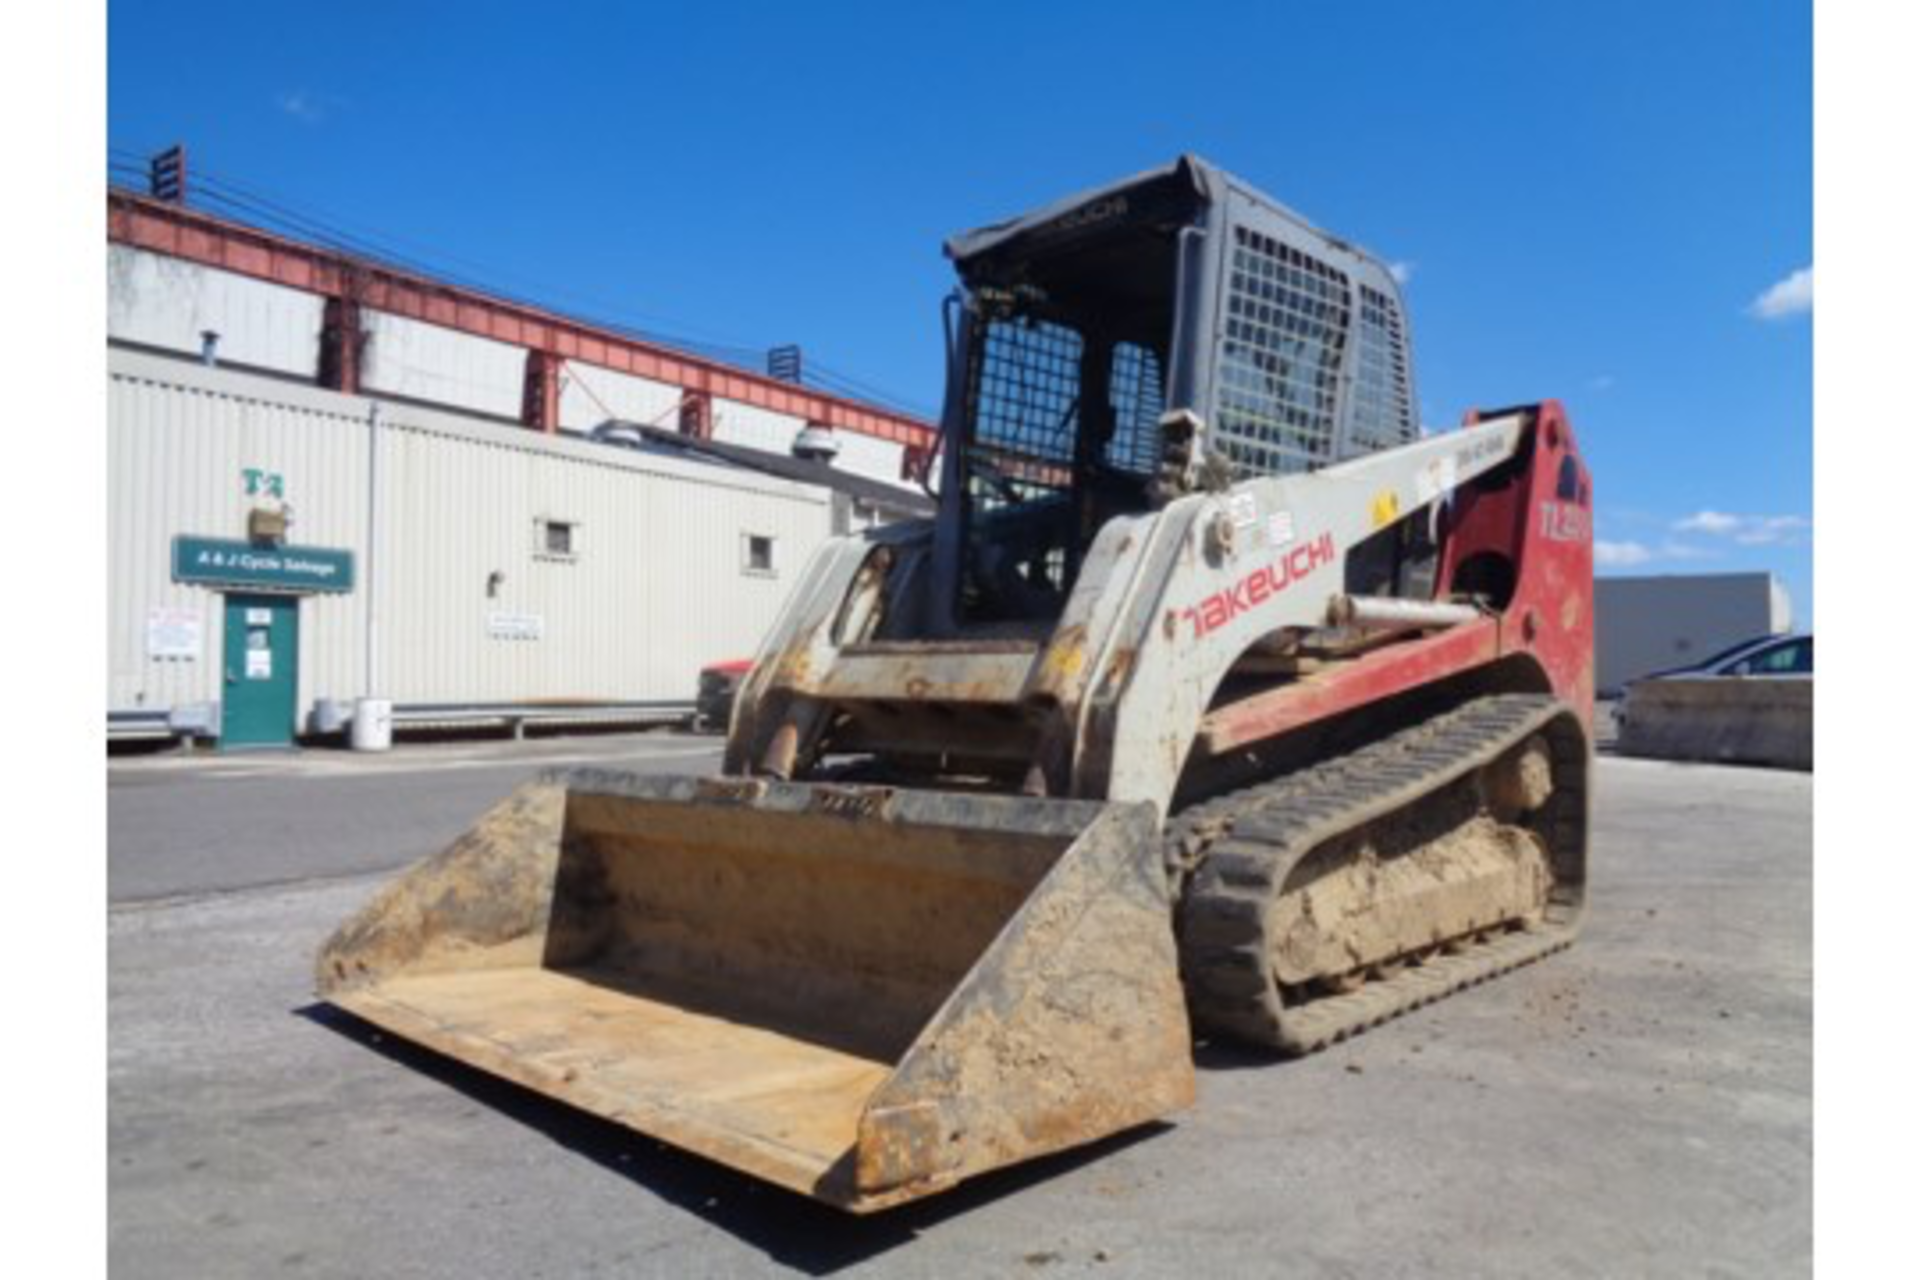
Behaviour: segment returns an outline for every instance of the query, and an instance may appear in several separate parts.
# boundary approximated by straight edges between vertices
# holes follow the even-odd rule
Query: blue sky
[[[109,144],[143,153],[180,139],[208,174],[442,268],[559,306],[729,348],[801,342],[811,363],[920,407],[939,402],[938,301],[951,279],[938,245],[946,234],[1195,151],[1235,171],[1318,222],[1405,267],[1423,418],[1452,425],[1466,407],[1556,397],[1568,404],[1595,475],[1603,572],[1774,570],[1789,584],[1800,624],[1812,621],[1812,86],[1810,5],[1767,2],[1213,4],[777,5],[241,3],[115,0],[109,6]]]

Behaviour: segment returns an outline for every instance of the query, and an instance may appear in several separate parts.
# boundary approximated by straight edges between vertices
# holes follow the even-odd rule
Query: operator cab
[[[1384,265],[1197,158],[1183,157],[1174,164],[954,238],[946,246],[963,286],[948,310],[948,386],[942,421],[941,498],[926,598],[888,629],[948,640],[1041,639],[1052,632],[1097,531],[1115,517],[1145,513],[1176,491],[1163,484],[1162,416],[1186,409],[1205,425],[1207,455],[1240,476],[1302,471],[1416,439],[1410,357],[1398,287]]]
[[[942,489],[959,499],[943,503],[941,533],[961,550],[951,600],[955,628],[973,634],[1044,634],[1063,609],[1081,558],[1100,527],[1114,516],[1145,511],[1160,455],[1158,422],[1166,406],[1178,279],[1178,237],[1204,206],[1189,175],[1174,169],[948,242],[967,292],[949,391]]]

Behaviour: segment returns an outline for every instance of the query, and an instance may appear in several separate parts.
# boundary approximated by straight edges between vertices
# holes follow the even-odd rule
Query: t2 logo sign
[[[284,478],[282,474],[257,468],[243,468],[242,473],[244,494],[249,497],[264,496],[280,499],[284,498]]]

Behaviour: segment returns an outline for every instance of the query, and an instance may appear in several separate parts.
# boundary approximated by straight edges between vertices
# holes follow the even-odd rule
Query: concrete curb
[[[1665,759],[1750,764],[1809,771],[1813,768],[1813,680],[1791,678],[1700,677],[1647,680],[1631,686],[1625,703],[1618,749],[1621,754]]]

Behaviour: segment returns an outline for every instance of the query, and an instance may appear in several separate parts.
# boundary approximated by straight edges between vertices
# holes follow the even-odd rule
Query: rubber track
[[[1180,905],[1180,946],[1190,1010],[1197,1026],[1293,1055],[1307,1054],[1403,1013],[1569,946],[1577,932],[1583,908],[1589,748],[1572,708],[1545,695],[1498,695],[1481,698],[1343,757],[1191,807],[1176,816],[1167,833],[1167,859],[1177,870],[1193,869]],[[1544,924],[1524,932],[1502,932],[1460,954],[1437,956],[1352,991],[1287,1006],[1272,976],[1265,919],[1296,865],[1316,847],[1457,782],[1542,731],[1550,748],[1554,789],[1542,821],[1557,875]]]

